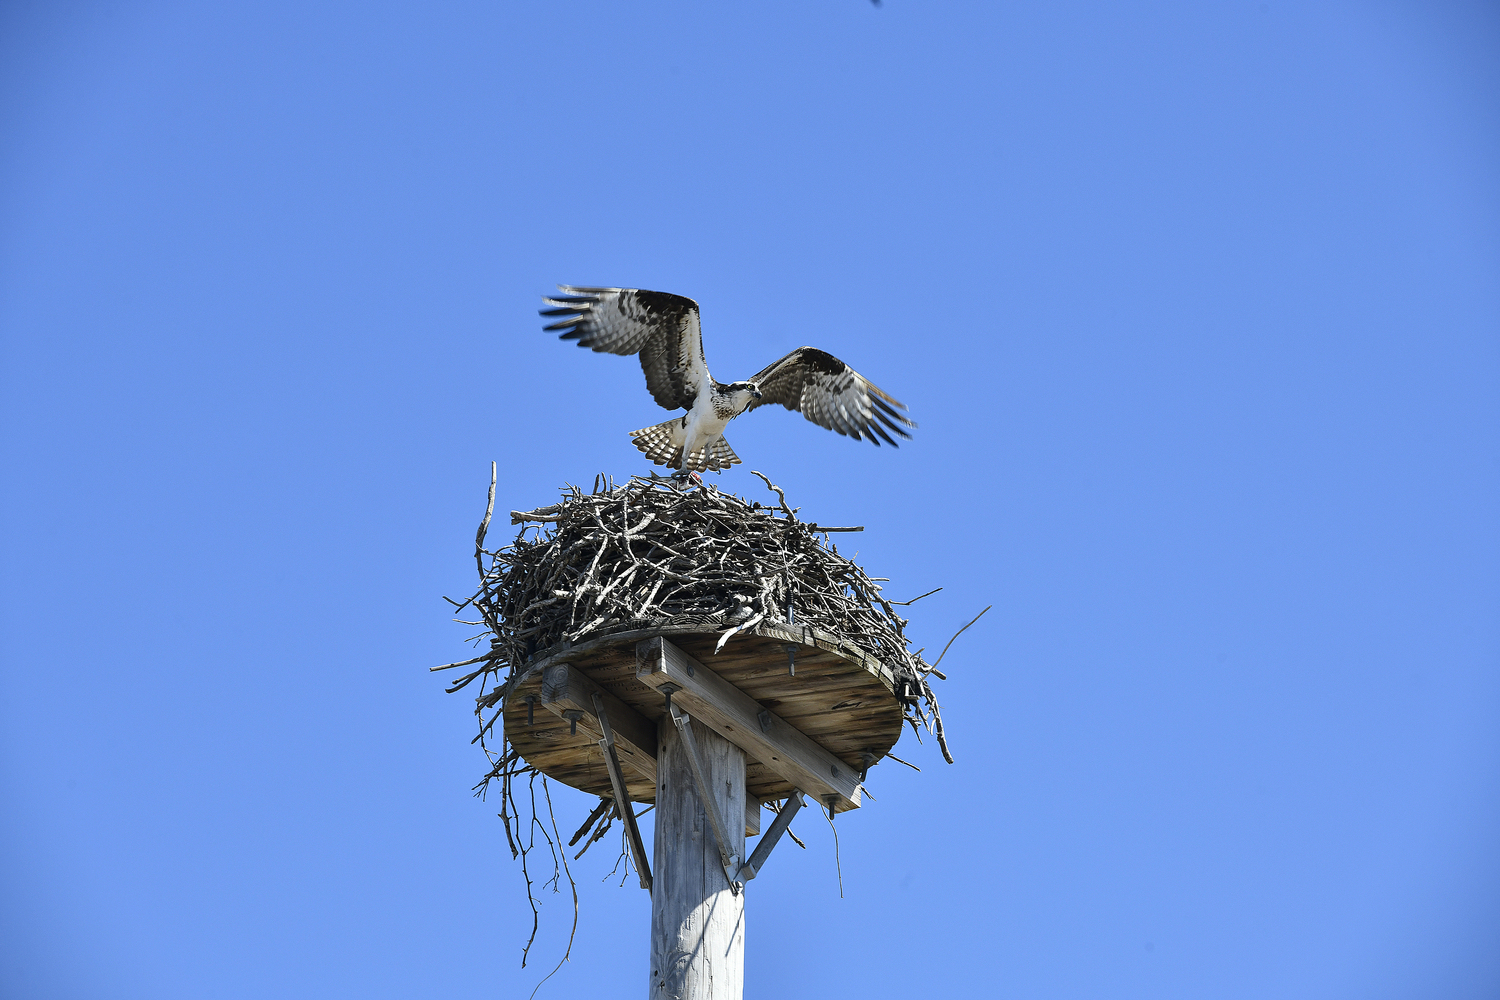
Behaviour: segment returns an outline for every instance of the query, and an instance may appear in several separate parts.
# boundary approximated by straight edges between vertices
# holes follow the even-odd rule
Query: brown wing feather
[[[904,413],[907,408],[832,355],[810,347],[801,347],[782,358],[752,378],[761,392],[761,398],[752,402],[749,409],[779,403],[788,409],[802,412],[808,420],[844,435],[867,439],[878,446],[882,439],[893,447],[897,444],[887,431],[909,440],[910,436],[902,427],[917,427]]]
[[[699,389],[709,377],[703,353],[698,303],[683,296],[646,290],[559,285],[564,294],[544,299],[553,308],[540,311],[543,316],[561,317],[543,329],[560,332],[560,339],[577,341],[579,345],[596,351],[624,355],[639,354],[649,391],[658,404],[667,409],[691,408]]]

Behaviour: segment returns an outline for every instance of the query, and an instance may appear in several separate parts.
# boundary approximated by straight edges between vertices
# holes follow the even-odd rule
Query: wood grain
[[[567,722],[547,709],[562,703],[555,683],[552,703],[544,702],[546,672],[561,663],[633,712],[650,727],[657,726],[664,713],[664,696],[637,678],[636,645],[640,640],[663,636],[843,763],[853,775],[864,767],[864,752],[878,760],[894,747],[902,732],[902,709],[892,672],[854,645],[813,629],[762,626],[736,636],[715,656],[714,649],[720,634],[695,627],[671,627],[631,630],[537,652],[504,701],[504,733],[524,759],[547,776],[593,795],[613,796],[591,712],[580,719],[578,735],[571,736]],[[626,739],[622,725],[615,732],[630,796],[639,803],[655,802],[655,782],[643,772],[655,766],[641,748]],[[759,801],[785,798],[795,784],[757,759],[749,759],[745,779],[749,796]],[[797,676],[787,676],[784,644],[797,643]],[[534,724],[527,726],[525,696],[537,697]]]
[[[649,996],[654,1000],[742,1000],[743,985],[745,895],[732,888],[722,865],[713,833],[708,826],[683,742],[669,718],[659,725],[658,781],[654,848]],[[745,814],[744,752],[696,720],[690,723],[719,813],[730,817]],[[744,858],[744,837],[731,825],[729,851]]]
[[[674,705],[679,705],[784,780],[825,803],[832,801],[835,812],[859,808],[862,797],[857,772],[778,716],[663,637],[642,641],[637,648],[638,665],[637,678],[658,690],[668,683],[680,688],[673,695]]]

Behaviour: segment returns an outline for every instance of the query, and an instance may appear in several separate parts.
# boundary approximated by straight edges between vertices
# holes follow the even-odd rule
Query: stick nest
[[[511,521],[523,527],[512,543],[491,551],[483,547],[491,513],[487,512],[476,541],[480,588],[458,608],[475,607],[485,628],[474,640],[490,639],[488,653],[454,666],[479,665],[448,689],[454,692],[481,678],[482,694],[476,699],[482,737],[496,722],[508,691],[536,652],[610,633],[684,624],[723,630],[719,645],[763,622],[808,625],[862,649],[891,669],[910,724],[934,734],[947,761],[952,762],[930,676],[945,676],[908,648],[905,620],[870,577],[829,542],[830,534],[863,529],[826,527],[800,520],[781,490],[758,473],[779,501],[769,506],[690,481],[651,475],[616,485],[600,477],[590,493],[568,485],[559,503],[528,512],[512,511]]]
[[[484,798],[492,780],[500,780],[501,816],[512,853],[520,859],[533,914],[532,936],[521,953],[523,968],[537,929],[537,887],[559,889],[559,877],[572,878],[543,776],[546,822],[539,812],[535,783],[539,774],[502,735],[498,753],[487,740],[503,716],[507,696],[539,652],[617,632],[685,625],[721,632],[720,645],[764,622],[805,625],[864,650],[891,670],[906,719],[920,739],[922,729],[934,735],[947,762],[952,763],[930,678],[945,675],[908,648],[904,620],[876,581],[838,551],[829,536],[862,528],[826,527],[800,520],[780,489],[756,472],[779,501],[767,506],[698,483],[652,475],[617,485],[599,476],[591,493],[568,485],[558,503],[529,512],[512,511],[511,521],[522,528],[510,544],[491,550],[484,547],[496,495],[492,477],[488,507],[475,539],[479,589],[455,609],[475,608],[482,630],[470,639],[491,646],[483,655],[431,669],[476,667],[447,689],[452,693],[479,681],[477,737],[492,767],[474,789]],[[605,797],[568,842],[569,849],[588,835],[575,861],[621,816],[618,805]],[[553,854],[552,878],[542,881],[527,863],[539,832]],[[615,869],[630,867],[624,841]],[[574,885],[574,930],[577,922],[577,893]],[[527,809],[517,799],[517,791],[530,801]]]

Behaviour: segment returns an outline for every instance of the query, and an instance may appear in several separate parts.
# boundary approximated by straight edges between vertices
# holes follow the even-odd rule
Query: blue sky
[[[639,285],[696,297],[715,374],[739,379],[802,343],[830,350],[909,405],[921,429],[899,452],[855,444],[778,410],[734,422],[727,435],[746,464],[718,481],[757,498],[764,470],[815,520],[865,524],[858,559],[901,597],[946,588],[912,609],[917,641],[935,647],[985,604],[996,606],[950,653],[941,694],[958,764],[906,739],[896,751],[924,768],[876,767],[870,806],[840,818],[841,900],[827,824],[798,823],[808,851],[782,846],[748,898],[747,996],[991,995],[1021,998],[1479,998],[1500,994],[1500,579],[1500,18],[1492,5],[1447,3],[951,4],[811,4],[9,4],[0,21],[0,396],[5,477],[0,752],[0,970],[12,995],[42,998],[525,996],[562,952],[568,899],[548,896],[531,967],[517,967],[531,917],[494,808],[468,795],[482,767],[467,707],[424,669],[464,654],[441,597],[472,587],[471,540],[494,459],[502,510],[548,503],[561,483],[643,471],[625,432],[661,419],[632,360],[583,353],[540,332],[539,298],[557,282]],[[541,994],[625,995],[645,985],[649,900],[601,881],[614,858],[596,847],[577,864],[583,916],[572,960]],[[577,825],[590,801],[562,789],[558,822]]]

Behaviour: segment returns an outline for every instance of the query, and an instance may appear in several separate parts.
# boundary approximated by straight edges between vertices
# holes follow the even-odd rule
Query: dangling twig
[[[577,886],[567,866],[567,860],[565,854],[561,858],[562,867],[570,882],[573,900],[573,920],[568,943],[565,953],[556,966],[536,986],[530,995],[533,999],[541,986],[557,972],[568,961],[576,934],[579,915],[579,906]],[[559,843],[561,840],[551,802],[546,780],[544,776],[543,788],[553,828],[553,833]]]
[[[992,605],[987,607],[977,615],[973,619],[960,629],[954,635],[945,646],[937,661],[931,665],[934,669],[940,664],[948,649],[959,636],[982,617],[987,611],[991,609]]]
[[[915,603],[919,600],[943,590],[945,588],[939,587],[907,601],[896,601],[890,602],[894,605],[901,606],[907,606]]]

